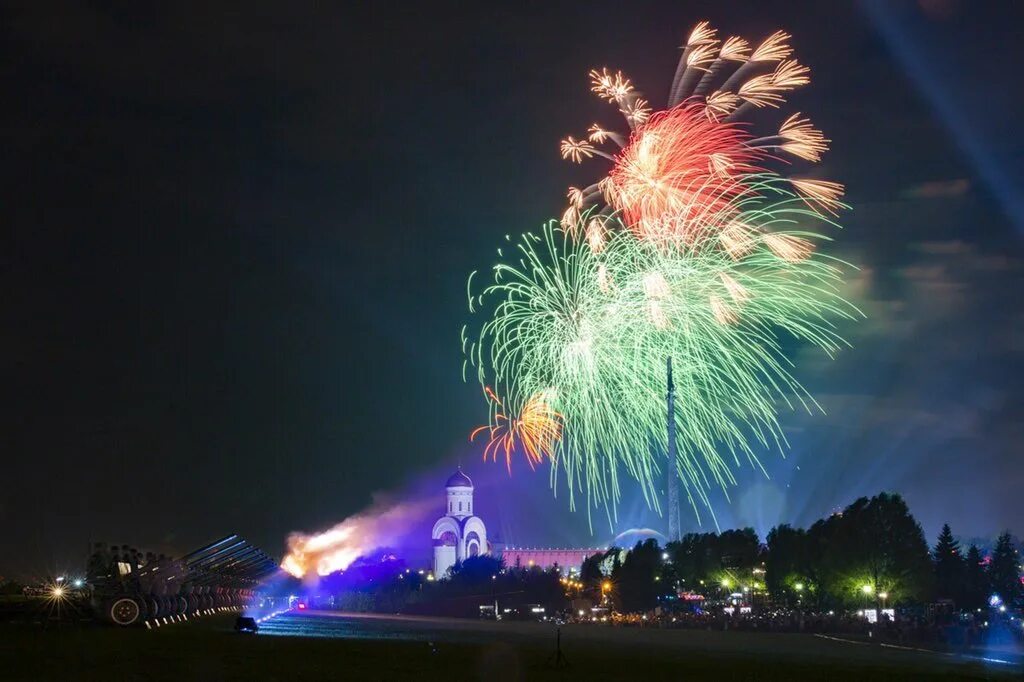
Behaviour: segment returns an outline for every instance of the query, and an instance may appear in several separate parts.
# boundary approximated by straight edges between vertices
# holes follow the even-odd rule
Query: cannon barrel
[[[164,555],[144,554],[125,545],[114,546],[97,545],[90,558],[90,575],[96,577],[92,602],[98,616],[118,626],[140,625],[152,618],[170,618],[211,608],[240,608],[257,596],[259,581],[279,569],[277,563],[272,557],[234,533],[203,546],[176,559]],[[130,565],[127,574],[119,568],[119,561]]]
[[[233,540],[238,539],[238,535],[232,534],[199,548],[183,556],[182,559],[187,561],[192,558],[212,550]]]

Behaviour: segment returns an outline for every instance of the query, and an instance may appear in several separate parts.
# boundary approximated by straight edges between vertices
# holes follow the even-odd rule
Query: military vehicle
[[[261,583],[280,569],[275,560],[237,535],[229,535],[176,559],[150,552],[143,553],[126,545],[109,547],[101,543],[96,545],[88,561],[86,581],[91,609],[102,620],[123,627],[188,618],[227,609],[241,610],[258,598]]]

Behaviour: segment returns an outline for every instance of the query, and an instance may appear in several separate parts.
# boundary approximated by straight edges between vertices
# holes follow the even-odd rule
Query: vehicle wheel
[[[108,618],[115,624],[124,627],[129,626],[135,623],[139,620],[141,614],[141,610],[138,603],[133,599],[127,597],[123,597],[113,601],[107,609]]]

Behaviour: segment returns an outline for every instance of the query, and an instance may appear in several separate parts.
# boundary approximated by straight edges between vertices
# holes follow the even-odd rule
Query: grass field
[[[43,630],[30,625],[0,625],[0,680],[492,680],[796,680],[1019,679],[1020,668],[960,660],[953,657],[852,644],[803,635],[757,633],[615,629],[592,626],[563,627],[563,650],[570,667],[557,670],[550,662],[554,648],[554,627],[539,624],[483,622],[412,618],[343,618],[309,615],[316,628],[343,626],[349,638],[238,635],[231,631],[233,616],[223,615],[148,631],[144,629],[72,628]]]

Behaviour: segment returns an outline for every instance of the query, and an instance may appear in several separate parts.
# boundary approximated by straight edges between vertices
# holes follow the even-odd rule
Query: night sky
[[[565,186],[585,184],[605,170],[599,161],[581,168],[560,160],[557,141],[598,121],[618,124],[616,111],[588,93],[587,70],[605,65],[623,69],[657,106],[663,103],[683,38],[699,19],[755,42],[778,27],[792,32],[797,57],[812,68],[812,85],[789,99],[834,141],[821,173],[847,184],[852,207],[831,251],[859,265],[848,292],[869,318],[843,331],[855,347],[832,363],[808,352],[797,373],[829,414],[783,416],[793,447],[787,458],[764,454],[770,479],[746,469],[730,502],[715,500],[721,525],[751,524],[762,534],[776,522],[808,523],[866,493],[902,492],[931,539],[945,520],[965,539],[1024,529],[1022,446],[1024,439],[1024,166],[1019,5],[948,0],[867,3],[667,2],[552,4],[363,3],[358,11],[329,3],[240,3],[224,9],[178,3],[155,9],[30,2],[0,10],[3,145],[2,366],[5,400],[0,481],[0,575],[40,573],[81,565],[90,539],[182,552],[233,531],[278,554],[289,530],[320,530],[365,507],[375,492],[437,487],[459,460],[482,484],[477,506],[504,540],[514,544],[590,546],[630,526],[658,524],[628,490],[617,526],[588,523],[547,490],[547,475],[483,464],[466,434],[487,416],[478,386],[462,384],[459,338],[468,272],[488,268],[505,233],[534,229],[563,209]]]

